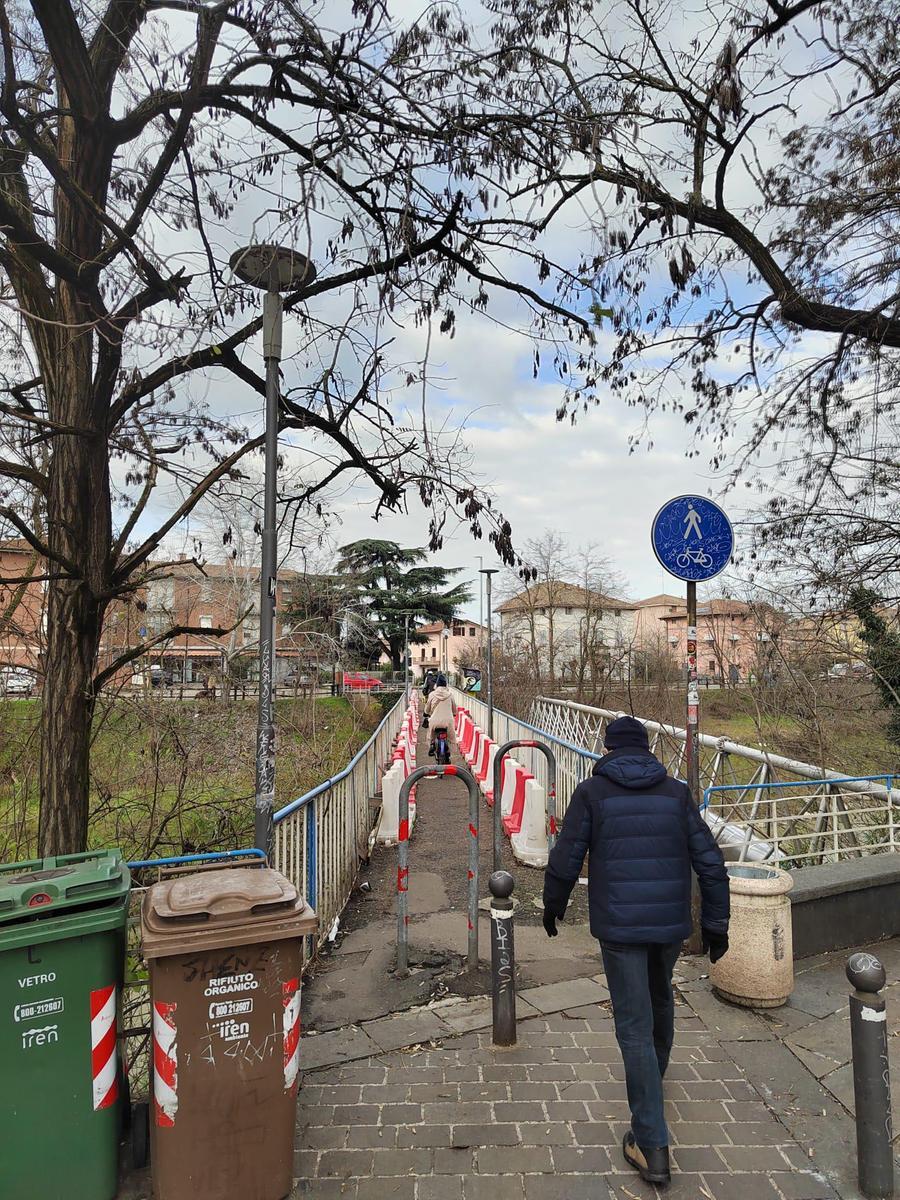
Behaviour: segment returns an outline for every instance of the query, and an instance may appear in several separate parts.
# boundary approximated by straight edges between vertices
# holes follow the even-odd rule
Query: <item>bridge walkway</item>
[[[487,919],[481,916],[481,969],[470,977],[464,973],[467,795],[459,780],[437,779],[420,783],[417,824],[410,847],[410,978],[401,982],[390,975],[395,941],[396,848],[377,848],[348,911],[340,943],[304,989],[303,1073],[298,1112],[295,1196],[409,1200],[647,1200],[657,1195],[622,1162],[620,1144],[628,1119],[623,1074],[595,943],[585,929],[585,888],[576,889],[574,914],[551,943],[540,926],[540,872],[514,864],[506,847],[504,864],[516,877],[519,1041],[511,1051],[491,1048]],[[800,1003],[766,1018],[725,1007],[709,992],[705,960],[685,958],[678,964],[677,1042],[666,1086],[676,1176],[667,1195],[676,1200],[821,1200],[853,1197],[852,1122],[847,1111],[781,1039],[785,1030],[814,1032],[825,1013],[816,996],[825,976],[833,987],[837,965],[825,962],[801,990]],[[490,870],[490,810],[482,806],[480,828],[481,893]],[[425,733],[418,743],[418,764],[428,763]],[[832,990],[835,1008],[843,992]]]

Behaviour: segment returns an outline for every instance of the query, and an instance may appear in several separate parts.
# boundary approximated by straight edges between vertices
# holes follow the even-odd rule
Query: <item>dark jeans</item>
[[[623,944],[601,943],[602,958],[613,1007],[616,1036],[624,1064],[628,1101],[632,1116],[632,1131],[638,1145],[646,1150],[668,1146],[668,1132],[664,1117],[662,1079],[667,1068],[674,1036],[674,1000],[672,988],[672,973],[681,948],[681,941],[667,944]]]

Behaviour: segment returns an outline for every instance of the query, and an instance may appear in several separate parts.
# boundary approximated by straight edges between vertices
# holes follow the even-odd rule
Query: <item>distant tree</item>
[[[876,593],[870,589],[859,587],[853,590],[849,598],[850,607],[860,622],[859,638],[867,648],[867,660],[873,672],[882,701],[889,714],[888,733],[894,742],[900,743],[900,631],[896,628],[891,628],[879,609],[880,599]]]
[[[410,614],[410,643],[422,642],[414,633],[415,621],[450,623],[460,607],[472,599],[466,585],[450,586],[450,579],[461,569],[418,565],[426,560],[427,554],[422,548],[403,548],[391,541],[366,539],[341,547],[336,572],[346,580],[348,590],[355,598],[354,606],[362,619],[360,640],[373,658],[383,653],[388,656],[395,671],[402,670],[405,642],[406,613]]]

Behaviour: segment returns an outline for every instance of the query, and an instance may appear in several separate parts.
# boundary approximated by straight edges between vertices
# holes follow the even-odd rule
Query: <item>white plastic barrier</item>
[[[507,756],[505,761],[506,765],[503,777],[501,796],[501,817],[507,817],[511,814],[516,791],[517,781],[516,777],[518,773],[525,773],[525,767],[510,755]]]
[[[486,735],[480,728],[476,726],[474,739],[472,747],[469,753],[464,756],[469,766],[472,767],[479,761]]]
[[[382,777],[382,809],[376,837],[377,843],[385,845],[394,845],[399,839],[399,796],[401,787],[406,777],[402,763],[398,761]],[[410,833],[415,823],[416,806],[411,796],[410,803]]]
[[[548,860],[548,844],[546,826],[546,791],[532,777],[525,782],[525,801],[522,822],[520,831],[511,835],[511,844],[513,853],[517,860],[527,865],[535,867],[545,867]]]
[[[492,792],[493,786],[495,760],[499,747],[495,742],[491,741],[488,744],[488,751],[484,768],[484,773],[477,776],[482,791],[486,796]]]
[[[483,784],[483,780],[486,778],[492,747],[496,752],[496,745],[491,739],[485,736],[482,740],[477,759],[472,766],[472,772],[479,784]]]

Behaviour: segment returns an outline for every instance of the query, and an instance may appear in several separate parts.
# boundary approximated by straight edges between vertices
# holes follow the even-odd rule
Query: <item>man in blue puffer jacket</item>
[[[650,753],[646,730],[635,718],[623,717],[611,722],[605,734],[606,755],[595,765],[592,777],[576,787],[546,869],[544,888],[544,926],[549,936],[555,936],[588,851],[590,932],[599,939],[614,1015],[616,1035],[623,1060],[632,1122],[622,1144],[626,1159],[649,1184],[666,1185],[670,1180],[667,1127],[664,1119],[662,1083],[674,1038],[673,970],[683,942],[691,935],[691,869],[698,875],[701,896],[703,944],[713,963],[728,950],[729,886],[723,855],[695,805],[687,785],[670,777],[661,763]]]

